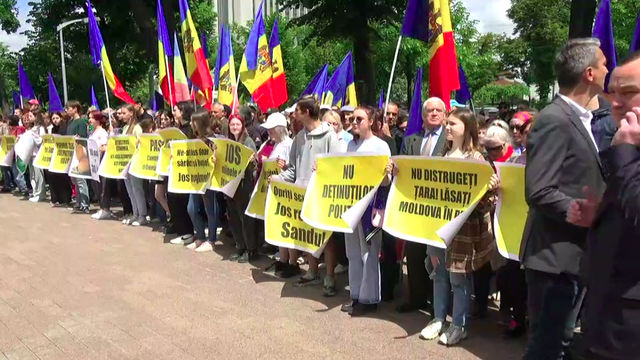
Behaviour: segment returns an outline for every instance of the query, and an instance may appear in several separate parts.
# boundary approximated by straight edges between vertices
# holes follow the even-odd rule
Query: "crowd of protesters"
[[[204,194],[177,194],[167,192],[167,181],[149,181],[129,175],[125,181],[101,178],[99,182],[76,179],[30,167],[23,173],[14,167],[2,167],[3,192],[29,198],[33,203],[46,201],[48,188],[50,205],[88,214],[92,203],[98,204],[95,220],[116,219],[112,209],[117,203],[124,210],[117,216],[126,226],[141,226],[158,221],[171,243],[200,253],[213,251],[220,235],[234,240],[236,250],[229,260],[248,264],[267,254],[276,260],[267,270],[284,279],[295,278],[294,286],[317,286],[324,297],[337,295],[336,277],[347,272],[351,299],[340,308],[353,317],[376,311],[380,302],[393,300],[406,263],[407,285],[396,309],[400,314],[426,310],[433,318],[421,332],[421,338],[452,347],[469,336],[469,320],[486,316],[491,295],[500,293],[499,323],[508,339],[531,334],[523,359],[572,359],[572,337],[579,318],[588,339],[587,359],[636,359],[640,342],[640,269],[635,258],[640,250],[640,203],[640,53],[633,54],[613,71],[607,94],[603,91],[608,70],[597,39],[576,39],[564,45],[554,62],[560,91],[550,105],[538,112],[524,100],[515,107],[501,105],[498,110],[478,114],[454,102],[450,107],[438,98],[429,98],[422,106],[423,130],[405,137],[409,114],[393,101],[385,109],[320,106],[315,96],[304,96],[284,113],[275,108],[263,113],[253,104],[244,105],[233,115],[231,107],[215,102],[210,113],[190,102],[180,102],[170,111],[147,112],[140,103],[102,112],[90,109],[86,114],[78,101],[68,101],[65,112],[48,114],[39,110],[37,101],[3,119],[0,135],[20,135],[30,130],[38,140],[43,133],[95,138],[103,154],[109,136],[123,134],[137,135],[171,127],[180,129],[189,139],[200,139],[213,148],[212,136],[238,141],[256,152],[234,197],[209,190]],[[446,250],[411,242],[403,242],[380,230],[368,242],[365,238],[376,225],[366,214],[352,234],[333,233],[320,260],[288,248],[274,248],[264,241],[264,223],[244,214],[264,159],[277,159],[281,179],[306,187],[315,168],[315,157],[321,153],[364,152],[388,155],[437,156],[526,165],[526,196],[529,207],[520,260],[505,259],[497,253],[492,221],[501,182],[497,175],[492,176],[487,192]],[[384,197],[398,169],[390,162],[372,211],[384,209]],[[300,271],[305,262],[309,270]]]

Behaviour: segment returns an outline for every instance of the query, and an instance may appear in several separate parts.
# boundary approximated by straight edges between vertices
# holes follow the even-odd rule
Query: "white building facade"
[[[236,23],[241,25],[245,25],[249,22],[255,19],[255,17],[263,0],[214,0],[214,9],[218,14],[218,29],[220,24],[225,24]],[[308,9],[304,8],[292,8],[290,9],[285,9],[282,13],[282,15],[289,19],[299,17],[308,13]],[[277,0],[264,0],[265,4],[265,16],[268,16],[278,11],[278,7]]]

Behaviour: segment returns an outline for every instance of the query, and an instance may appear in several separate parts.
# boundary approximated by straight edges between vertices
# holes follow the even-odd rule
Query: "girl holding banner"
[[[33,161],[29,159],[29,169],[30,177],[34,184],[32,197],[28,200],[31,202],[40,202],[45,201],[46,197],[45,184],[45,180],[44,169],[33,167]],[[35,112],[29,112],[29,119],[33,126],[30,130],[32,134],[34,145],[30,159],[34,159],[40,146],[41,146],[43,142],[42,135],[48,134],[46,129],[44,119],[42,115],[39,111]]]
[[[130,217],[124,219],[122,223],[126,225],[137,226],[141,226],[147,224],[147,206],[144,188],[144,180],[136,177],[130,174],[127,174],[127,178],[124,180],[127,191],[131,200],[133,215]],[[123,130],[123,134],[128,135],[134,134],[138,138],[143,132],[142,127],[139,125],[138,114],[133,105],[127,104],[121,108],[121,112],[123,119],[127,124]]]
[[[374,229],[371,211],[366,211],[360,222],[351,234],[345,234],[346,251],[349,262],[349,284],[351,296],[351,302],[343,305],[341,310],[352,316],[360,316],[376,310],[378,304],[381,300],[380,273],[380,264],[378,256],[382,246],[382,232],[378,231],[369,240],[368,238]],[[374,108],[360,106],[354,110],[355,123],[353,140],[349,142],[346,152],[369,153],[391,157],[391,150],[387,143],[375,135],[378,131],[381,125],[374,120]],[[391,172],[394,164],[390,161],[387,167],[386,175],[382,181],[381,186],[389,186],[391,182]]]
[[[92,186],[94,193],[98,196],[100,207],[99,211],[92,215],[92,219],[100,220],[109,219],[115,216],[110,212],[111,194],[111,190],[117,181],[113,179],[108,179],[100,175],[100,181],[92,180]],[[108,139],[108,134],[105,129],[109,124],[108,118],[98,111],[93,111],[89,113],[89,124],[93,130],[89,137],[90,140],[93,140],[97,142],[101,162],[106,150]]]
[[[490,261],[495,249],[490,213],[495,204],[495,191],[499,185],[499,178],[494,174],[491,179],[487,192],[455,236],[446,250],[432,246],[426,247],[432,269],[431,276],[434,280],[434,318],[421,333],[422,338],[429,340],[439,338],[441,344],[452,346],[467,338],[467,327],[470,314],[472,287],[472,274]],[[465,108],[458,108],[449,115],[446,130],[447,142],[443,151],[445,157],[486,161],[478,149],[477,120],[472,112]],[[452,289],[453,291],[453,323],[447,329],[445,325]]]
[[[51,206],[62,206],[66,207],[70,205],[72,195],[70,178],[67,174],[57,173],[49,171],[48,175],[51,195]],[[52,130],[52,134],[64,136],[67,135],[67,129],[70,118],[69,115],[58,112],[54,112],[51,117],[53,127]]]

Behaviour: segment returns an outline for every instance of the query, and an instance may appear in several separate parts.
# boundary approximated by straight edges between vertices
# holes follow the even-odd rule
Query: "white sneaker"
[[[109,219],[113,216],[111,212],[109,211],[99,210],[99,211],[92,215],[92,218],[96,220],[102,220]]]
[[[135,227],[137,227],[145,225],[149,223],[146,218],[147,217],[139,217],[139,218],[132,222],[131,225]]]
[[[98,219],[102,214],[102,210],[98,210],[97,212],[91,215],[91,218],[94,219]]]
[[[133,216],[125,216],[123,220],[122,219],[122,224],[126,225],[130,225],[133,221]]]
[[[432,340],[437,338],[441,333],[444,327],[444,323],[440,320],[434,319],[421,331],[420,337],[423,339],[428,340]]]
[[[335,274],[343,274],[348,272],[348,266],[345,266],[341,264],[339,264],[335,267],[335,271],[334,269]]]
[[[214,250],[212,249],[214,249],[212,245],[209,241],[205,241],[203,244],[196,249],[195,248],[195,252],[201,253],[204,252],[209,252]]]
[[[40,201],[39,197],[31,197],[30,199],[29,197],[29,202],[33,202],[35,203],[40,202]]]
[[[189,250],[196,250],[197,246],[197,243],[195,242],[193,242],[188,245],[185,247]]]
[[[448,346],[452,346],[457,344],[468,337],[468,334],[464,328],[456,325],[452,325],[439,337],[439,343]]]
[[[193,235],[184,235],[171,240],[170,243],[176,245],[184,245],[188,244],[193,243]]]

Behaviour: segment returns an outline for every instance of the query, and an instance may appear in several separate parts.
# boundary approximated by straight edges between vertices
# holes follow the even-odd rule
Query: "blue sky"
[[[495,32],[500,33],[504,32],[511,34],[513,29],[513,25],[506,15],[506,11],[510,5],[510,0],[487,0],[483,1],[475,0],[462,0],[465,5],[471,14],[471,17],[480,21],[479,27],[481,32]],[[8,45],[11,50],[17,51],[26,46],[27,40],[25,36],[20,33],[31,28],[26,22],[30,8],[27,4],[29,0],[17,0],[19,13],[18,17],[22,26],[17,33],[9,35],[0,30],[0,41]]]

